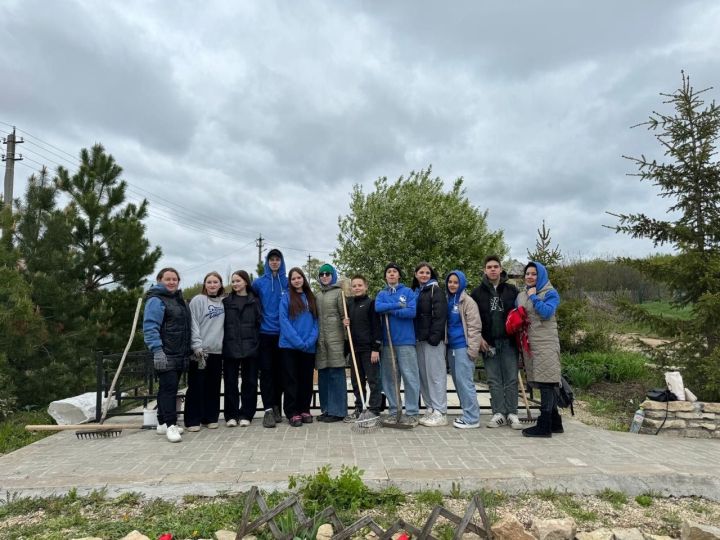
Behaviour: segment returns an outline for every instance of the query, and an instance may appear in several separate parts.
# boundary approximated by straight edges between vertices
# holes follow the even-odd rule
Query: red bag
[[[523,355],[531,356],[528,335],[528,328],[530,324],[525,308],[520,306],[511,310],[506,319],[506,331],[508,335],[515,335],[518,347]]]
[[[526,328],[529,323],[526,310],[523,306],[511,310],[508,315],[505,324],[507,335],[514,335]]]

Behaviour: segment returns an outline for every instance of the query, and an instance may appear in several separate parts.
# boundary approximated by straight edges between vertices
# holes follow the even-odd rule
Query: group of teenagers
[[[257,410],[258,382],[263,411],[262,426],[273,429],[285,417],[292,427],[318,422],[355,422],[364,411],[379,416],[386,405],[389,413],[382,423],[392,423],[403,403],[395,391],[394,376],[399,376],[404,388],[404,422],[431,427],[447,425],[447,373],[448,367],[463,411],[451,424],[458,429],[480,428],[480,411],[474,378],[477,361],[482,358],[490,392],[492,416],[485,424],[488,429],[509,426],[526,436],[545,437],[564,432],[555,397],[560,380],[560,349],[555,315],[560,299],[542,263],[529,262],[524,269],[525,287],[520,290],[508,280],[498,255],[485,257],[483,282],[468,294],[466,275],[458,269],[447,273],[444,290],[434,269],[427,261],[417,264],[410,288],[402,283],[401,267],[391,261],[384,269],[385,286],[374,299],[368,296],[367,277],[358,274],[351,278],[351,294],[346,298],[333,265],[323,264],[318,271],[319,292],[313,293],[305,273],[297,266],[286,273],[283,253],[273,248],[266,256],[263,275],[253,281],[245,270],[233,272],[228,295],[217,271],[206,274],[201,292],[186,303],[179,288],[180,276],[174,268],[163,268],[146,296],[143,326],[145,343],[152,353],[158,384],[158,432],[172,442],[181,442],[183,432],[219,428],[221,385],[224,381],[224,418],[226,427],[249,427]],[[534,426],[523,428],[518,417],[518,367],[524,368],[530,386],[539,390],[541,413]],[[348,414],[346,363],[350,343],[356,369],[350,376],[356,407]],[[181,377],[187,371],[183,429],[178,425],[176,398]],[[519,311],[523,314],[522,340],[507,323],[510,313]],[[321,415],[310,415],[316,369]],[[426,409],[420,417],[420,397]]]

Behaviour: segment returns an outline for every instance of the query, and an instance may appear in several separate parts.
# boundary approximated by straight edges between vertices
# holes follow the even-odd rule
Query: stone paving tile
[[[175,497],[190,493],[211,494],[223,491],[241,491],[255,484],[265,489],[286,489],[289,474],[308,474],[329,463],[336,474],[343,464],[358,466],[366,471],[364,479],[376,487],[392,483],[404,489],[440,488],[448,491],[456,482],[466,489],[502,489],[515,492],[552,486],[585,494],[606,487],[636,493],[652,489],[663,493],[694,494],[720,499],[720,445],[717,440],[672,439],[602,431],[568,419],[564,435],[542,440],[523,438],[518,432],[503,428],[493,429],[457,430],[449,426],[408,430],[383,429],[367,434],[354,433],[348,424],[314,424],[293,429],[286,422],[271,430],[263,428],[258,420],[247,428],[207,430],[184,434],[182,444],[171,444],[153,432],[125,430],[119,438],[77,440],[72,433],[60,433],[0,458],[0,489],[30,495],[62,493],[76,486],[80,492],[108,486],[109,492],[140,491],[150,495]]]

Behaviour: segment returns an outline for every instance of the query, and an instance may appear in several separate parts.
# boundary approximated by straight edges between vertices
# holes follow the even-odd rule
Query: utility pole
[[[9,134],[7,138],[3,138],[3,144],[7,144],[7,153],[2,155],[2,161],[6,162],[6,167],[4,181],[4,206],[9,208],[12,213],[13,190],[14,178],[14,162],[22,160],[22,154],[15,156],[15,145],[25,142],[22,137],[17,141],[15,128],[13,125],[13,132]]]
[[[307,260],[308,268],[310,268],[311,260],[312,259],[311,254],[308,254]]]
[[[262,236],[261,232],[256,240],[256,245],[258,248],[258,265],[262,264],[263,240],[264,241],[265,240]]]

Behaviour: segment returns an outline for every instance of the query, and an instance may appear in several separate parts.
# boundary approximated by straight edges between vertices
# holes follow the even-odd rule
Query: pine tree
[[[636,165],[638,171],[634,175],[659,187],[659,196],[672,201],[663,219],[654,218],[644,214],[610,214],[618,218],[620,224],[610,228],[636,238],[649,238],[656,246],[669,245],[674,249],[675,255],[653,257],[642,260],[624,260],[652,278],[667,285],[673,295],[675,304],[692,306],[693,317],[689,322],[650,316],[640,308],[624,307],[638,318],[674,334],[677,341],[661,351],[667,365],[683,365],[686,384],[702,399],[720,401],[720,327],[716,324],[720,314],[720,162],[716,161],[716,148],[720,130],[720,110],[713,100],[708,106],[701,97],[712,88],[697,91],[690,83],[690,78],[682,72],[682,86],[671,94],[661,94],[674,110],[668,113],[654,111],[647,121],[640,124],[652,132],[664,151],[666,161],[662,162],[644,157],[625,157]]]
[[[92,389],[94,381],[94,350],[117,351],[126,342],[136,302],[147,274],[151,274],[160,255],[160,248],[150,249],[142,221],[147,215],[147,200],[138,205],[125,204],[126,183],[119,179],[121,169],[99,144],[90,150],[81,150],[79,170],[73,176],[59,166],[57,176],[50,181],[46,168],[29,178],[26,195],[17,208],[15,237],[16,259],[22,261],[24,269],[21,276],[27,286],[33,309],[44,323],[45,333],[38,333],[33,353],[25,355],[11,349],[7,354],[7,366],[13,377],[19,404],[44,404],[52,400]],[[58,201],[65,198],[70,201],[61,209]]]
[[[552,249],[552,242],[550,234],[550,229],[546,227],[545,220],[543,219],[541,228],[537,230],[538,236],[536,240],[536,247],[534,252],[527,251],[528,259],[531,261],[539,262],[549,268],[555,268],[559,266],[563,258],[558,244]]]
[[[122,206],[125,201],[126,182],[120,179],[122,169],[100,144],[95,144],[90,151],[83,149],[80,153],[81,166],[72,177],[65,168],[60,165],[55,181],[58,190],[69,196],[71,201],[66,209],[72,226],[72,241],[73,265],[83,274],[85,291],[93,291],[116,282],[126,288],[134,288],[143,284],[145,276],[151,273],[162,253],[158,246],[150,252],[142,220],[147,217],[147,200],[143,200],[138,207],[131,203]]]

